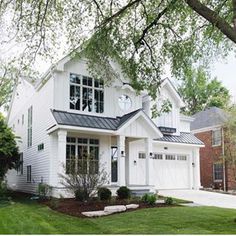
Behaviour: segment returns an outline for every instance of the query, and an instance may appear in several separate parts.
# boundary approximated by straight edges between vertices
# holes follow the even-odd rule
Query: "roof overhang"
[[[202,147],[206,147],[205,146],[204,144],[195,144],[185,143],[171,142],[156,140],[155,140],[152,142],[159,144],[168,145],[175,146],[179,146],[183,147],[183,146],[187,147],[185,146],[190,147],[200,147],[198,148]]]

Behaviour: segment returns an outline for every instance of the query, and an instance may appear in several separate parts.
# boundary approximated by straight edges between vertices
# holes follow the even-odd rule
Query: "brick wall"
[[[213,163],[214,163],[221,160],[220,157],[222,154],[222,146],[218,146],[214,147],[212,145],[212,130],[208,131],[202,132],[201,133],[197,133],[194,135],[200,139],[200,140],[204,142],[205,146],[206,147],[200,148],[200,169],[201,181],[201,185],[206,188],[211,188],[211,187],[215,188],[222,189],[224,188],[223,183],[224,185],[224,181],[218,182],[214,182],[213,173]],[[234,174],[236,170],[232,169],[231,165],[226,163],[226,188],[229,190],[236,189],[236,183]]]
[[[210,130],[211,131],[207,131],[195,134],[195,136],[199,138],[200,140],[204,142],[205,146],[206,147],[200,148],[200,166],[201,184],[203,187],[210,188],[210,187],[223,188],[223,181],[221,182],[214,182],[213,175],[213,163],[219,161],[220,161],[220,157],[222,154],[222,146],[220,146],[212,147],[212,131]]]

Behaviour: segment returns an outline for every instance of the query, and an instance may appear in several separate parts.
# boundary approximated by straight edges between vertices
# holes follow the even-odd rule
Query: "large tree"
[[[214,106],[218,107],[223,109],[229,107],[230,99],[229,90],[222,85],[221,81],[217,80],[217,78],[211,79],[210,75],[208,74],[201,68],[195,69],[188,69],[185,73],[185,79],[181,83],[178,90],[182,97],[186,105],[183,109],[183,112],[189,115],[192,115],[207,108]]]
[[[19,155],[18,150],[15,139],[16,138],[12,131],[7,125],[3,116],[0,113],[0,183],[1,183],[5,176],[5,175],[9,169],[16,168],[19,163]]]
[[[196,63],[205,65],[218,55],[227,55],[229,51],[235,48],[236,38],[236,0],[79,0],[11,0],[0,0],[0,15],[1,23],[6,25],[5,29],[10,30],[8,37],[3,40],[14,38],[22,47],[22,63],[30,63],[39,55],[43,56],[52,55],[63,45],[67,51],[76,49],[83,52],[89,60],[93,73],[109,80],[118,74],[110,65],[110,58],[118,61],[126,75],[131,79],[131,83],[138,90],[146,88],[155,99],[156,91],[160,85],[161,77],[166,64],[170,64],[172,73],[178,78],[184,78],[185,69]],[[93,66],[99,63],[99,67]]]

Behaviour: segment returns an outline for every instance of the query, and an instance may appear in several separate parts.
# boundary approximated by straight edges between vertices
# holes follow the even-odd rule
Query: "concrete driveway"
[[[225,208],[229,208],[236,209],[236,195],[223,194],[219,193],[210,192],[199,190],[161,190],[157,193],[164,196],[167,196],[192,201],[197,204],[207,206],[212,206]]]

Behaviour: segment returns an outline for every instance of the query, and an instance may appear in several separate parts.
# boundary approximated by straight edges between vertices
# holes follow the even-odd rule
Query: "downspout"
[[[221,128],[222,134],[222,150],[223,164],[223,172],[224,186],[224,192],[226,192],[226,172],[225,157],[225,151],[224,136],[224,131],[223,127]]]

